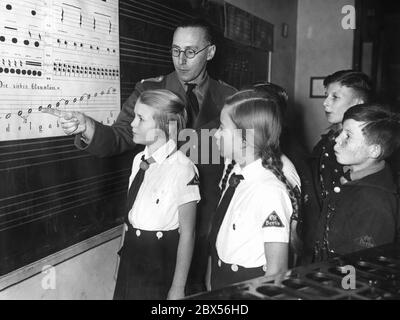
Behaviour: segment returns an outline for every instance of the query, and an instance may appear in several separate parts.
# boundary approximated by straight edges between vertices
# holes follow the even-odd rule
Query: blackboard
[[[134,152],[106,159],[99,159],[75,148],[72,137],[63,136],[50,138],[0,142],[0,276],[29,264],[114,227],[122,223],[128,181],[131,163]],[[120,0],[119,5],[121,92],[121,103],[125,100],[132,91],[135,83],[141,79],[168,73],[173,70],[169,50],[174,28],[183,17],[202,13],[210,17],[217,28],[223,28],[224,22],[223,7],[212,2],[203,1],[131,0]],[[266,80],[268,72],[268,56],[264,52],[220,37],[218,45],[217,55],[210,67],[211,75],[238,87],[257,81]]]

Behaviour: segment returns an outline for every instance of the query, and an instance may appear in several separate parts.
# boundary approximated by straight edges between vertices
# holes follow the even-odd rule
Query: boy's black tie
[[[196,119],[199,112],[199,104],[196,96],[193,91],[196,86],[196,84],[190,83],[186,83],[187,89],[186,93],[187,109],[187,111],[188,119],[186,128],[193,128]]]
[[[125,218],[125,223],[129,223],[128,214],[129,216],[129,211],[131,210],[136,198],[141,185],[144,179],[145,172],[149,167],[151,164],[155,162],[153,158],[151,157],[147,159],[144,159],[144,154],[141,159],[140,168],[137,173],[132,183],[128,192],[126,212],[127,211]]]
[[[226,213],[237,186],[244,177],[241,175],[237,175],[233,173],[229,180],[229,186],[226,191],[222,199],[217,208],[213,221],[209,237],[209,241],[211,248],[215,248],[216,241],[218,233]]]

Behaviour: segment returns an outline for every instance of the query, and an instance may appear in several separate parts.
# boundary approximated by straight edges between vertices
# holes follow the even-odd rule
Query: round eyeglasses
[[[207,46],[198,51],[196,51],[193,49],[188,48],[184,50],[179,49],[181,48],[175,47],[171,48],[171,52],[172,56],[177,57],[179,57],[181,52],[183,52],[186,58],[190,59],[194,58],[197,54],[201,52],[210,46],[212,44],[208,44]]]

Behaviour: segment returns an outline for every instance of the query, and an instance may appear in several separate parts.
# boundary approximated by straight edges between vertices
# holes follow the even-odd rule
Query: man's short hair
[[[338,83],[342,86],[345,86],[354,90],[359,97],[362,98],[365,103],[370,101],[372,98],[372,84],[370,79],[365,73],[352,70],[341,70],[327,76],[324,80],[323,84],[326,89],[330,84],[334,83]]]
[[[396,149],[400,147],[400,115],[392,112],[386,107],[382,105],[373,103],[366,103],[357,105],[350,108],[344,113],[343,122],[349,119],[352,119],[356,121],[365,123],[362,129],[363,134],[368,144],[375,144],[380,145],[382,152],[378,159],[379,160],[388,158]]]
[[[187,18],[183,20],[177,25],[176,29],[179,28],[196,27],[201,28],[204,30],[205,34],[205,40],[211,44],[214,44],[214,33],[212,25],[205,18],[201,17],[195,17],[193,18]]]

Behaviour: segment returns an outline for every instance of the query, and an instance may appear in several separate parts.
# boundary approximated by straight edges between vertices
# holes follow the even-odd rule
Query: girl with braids
[[[209,238],[211,250],[207,281],[209,289],[216,289],[234,283],[265,275],[270,276],[287,270],[291,223],[297,216],[297,201],[292,185],[285,176],[284,171],[291,171],[294,178],[292,183],[299,185],[299,178],[293,166],[285,156],[283,164],[279,146],[279,139],[281,131],[281,115],[279,103],[275,95],[251,89],[240,91],[226,99],[220,118],[221,125],[215,135],[221,155],[226,159],[227,169],[221,183],[221,198],[213,220]],[[291,169],[284,168],[291,165]]]

